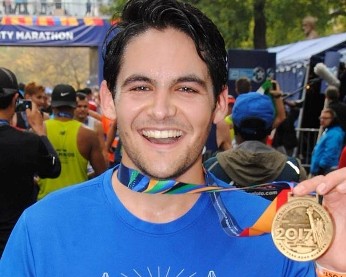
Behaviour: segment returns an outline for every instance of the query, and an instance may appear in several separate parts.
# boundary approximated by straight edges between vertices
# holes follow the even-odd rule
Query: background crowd
[[[157,267],[160,275],[161,266],[173,271],[180,267],[193,274],[226,276],[230,274],[246,276],[261,274],[265,276],[344,276],[346,265],[343,256],[346,246],[344,239],[345,224],[345,170],[337,170],[345,138],[345,131],[340,123],[341,117],[338,93],[326,93],[325,105],[320,114],[321,135],[315,146],[309,175],[320,175],[307,180],[306,170],[297,158],[288,155],[284,144],[278,143],[284,153],[277,151],[272,144],[277,130],[287,118],[283,93],[275,80],[268,79],[257,91],[237,89],[238,95],[228,96],[225,42],[216,26],[202,12],[190,5],[173,0],[131,0],[125,5],[120,24],[110,28],[119,28],[119,34],[111,37],[105,48],[103,75],[99,97],[89,98],[93,91],[87,88],[77,92],[70,84],[58,84],[53,88],[49,106],[43,87],[32,82],[19,89],[15,74],[6,68],[0,68],[0,133],[2,151],[0,169],[6,183],[1,185],[2,209],[0,230],[2,245],[6,245],[0,264],[1,276],[110,275],[141,269]],[[310,203],[305,211],[303,207],[293,211],[303,218],[309,213],[311,238],[296,238],[292,243],[314,243],[320,248],[318,238],[327,229],[332,239],[323,256],[314,256],[302,263],[278,252],[270,235],[272,218],[279,203],[293,196]],[[109,159],[118,128],[121,141],[121,164],[106,171],[116,161]],[[315,220],[310,215],[317,206],[332,218],[322,223],[322,229],[315,230]],[[324,209],[310,199],[312,193],[321,195]],[[273,181],[290,184],[282,194]],[[230,187],[227,183],[262,196],[258,197]],[[274,263],[274,267],[267,266],[268,259]],[[300,105],[296,100],[291,107]]]
[[[213,172],[217,177],[230,184],[242,187],[280,180],[301,181],[310,176],[328,173],[338,168],[346,166],[345,128],[346,116],[346,105],[341,98],[338,87],[328,86],[325,92],[326,98],[325,107],[321,112],[320,118],[321,133],[312,153],[311,167],[304,168],[299,159],[293,156],[293,151],[298,145],[295,129],[295,124],[303,101],[285,99],[278,83],[272,79],[271,83],[275,83],[275,88],[269,87],[265,93],[252,92],[251,81],[243,76],[236,81],[236,97],[228,95],[228,112],[224,120],[213,126],[204,149],[203,158],[205,167]],[[14,82],[13,88],[19,88],[19,97],[32,103],[31,110],[37,110],[41,116],[45,134],[56,152],[56,158],[61,166],[60,174],[52,177],[38,172],[32,174],[30,183],[33,197],[30,202],[20,205],[22,209],[58,189],[88,180],[104,172],[107,168],[118,164],[121,159],[121,144],[117,135],[116,120],[112,114],[103,112],[98,88],[85,88],[77,90],[67,84],[57,84],[51,93],[47,93],[44,86],[33,81],[26,84]],[[28,109],[19,110],[17,106],[9,124],[25,134],[33,133],[35,128],[28,117]],[[253,193],[259,194],[271,200],[277,195],[278,190],[260,191],[252,189]],[[9,214],[11,209],[18,209],[11,201],[5,209]],[[2,237],[8,238],[10,228],[2,232]],[[3,88],[7,77],[4,73],[0,81]],[[21,163],[19,158],[14,162],[17,168]],[[12,171],[5,173],[11,181]],[[14,226],[6,222],[0,222],[5,226]],[[6,193],[1,196],[7,198]],[[16,218],[21,214],[17,212]],[[8,69],[3,68],[3,73]],[[10,220],[15,223],[15,219]]]

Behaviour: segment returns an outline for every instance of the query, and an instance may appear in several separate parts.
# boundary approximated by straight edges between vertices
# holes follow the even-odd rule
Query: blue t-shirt
[[[270,234],[256,237],[230,237],[222,229],[215,209],[209,194],[202,194],[191,210],[178,219],[168,223],[157,224],[144,221],[132,215],[122,204],[117,197],[111,185],[112,168],[98,177],[82,184],[63,189],[51,194],[26,210],[18,222],[11,236],[0,264],[0,276],[7,277],[40,276],[45,277],[64,276],[86,276],[99,277],[178,276],[219,277],[240,276],[244,277],[255,276],[267,277],[288,276],[315,276],[313,263],[294,262],[286,258],[276,250]],[[247,227],[253,224],[267,205],[267,201],[259,197],[241,192],[233,192],[222,193],[223,202],[240,226]]]

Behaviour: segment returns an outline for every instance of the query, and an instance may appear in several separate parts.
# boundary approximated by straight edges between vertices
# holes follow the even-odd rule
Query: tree
[[[282,45],[304,39],[304,35],[301,28],[302,19],[307,15],[311,15],[318,18],[317,29],[320,36],[329,35],[336,32],[342,32],[346,31],[346,0],[328,0],[324,1],[316,0],[273,0],[269,1],[261,0],[184,0],[187,2],[199,8],[214,21],[220,30],[224,37],[227,48],[258,48],[262,49],[271,46]],[[112,4],[104,12],[118,16],[127,0],[113,0]]]
[[[253,38],[254,44],[254,48],[257,49],[265,49],[267,48],[266,37],[266,26],[265,7],[266,1],[264,0],[255,0],[253,5],[254,15],[254,32],[253,30],[254,36],[254,40]]]
[[[59,83],[68,83],[78,89],[82,86],[84,86],[89,77],[89,65],[88,61],[89,57],[89,48],[75,48],[33,47],[0,47],[0,59],[4,65],[8,65],[7,67],[16,73],[19,82],[27,83],[33,81],[46,87],[52,87]]]

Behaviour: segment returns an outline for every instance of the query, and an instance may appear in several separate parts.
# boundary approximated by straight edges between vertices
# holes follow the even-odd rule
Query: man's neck
[[[73,120],[73,113],[62,111],[60,111],[54,114],[55,118],[56,119],[62,121],[66,121]]]
[[[87,121],[87,116],[86,118],[74,117],[74,119],[80,122],[85,124],[86,122],[87,124],[88,119]]]
[[[180,194],[176,195],[154,194],[135,192],[131,190],[119,182],[116,170],[112,177],[112,186],[117,196],[127,210],[137,217],[143,220],[154,223],[166,223],[177,219],[189,211],[199,198],[199,194]]]
[[[11,121],[12,118],[14,113],[12,113],[7,110],[0,110],[0,119],[2,120]]]

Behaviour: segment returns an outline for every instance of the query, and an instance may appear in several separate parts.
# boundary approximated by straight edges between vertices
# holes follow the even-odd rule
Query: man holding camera
[[[26,114],[32,128],[32,132],[21,131],[11,126],[10,122],[15,112],[16,104],[20,95],[18,92],[18,85],[16,76],[9,70],[0,66],[0,169],[1,180],[0,187],[0,257],[10,234],[14,226],[24,209],[30,206],[36,201],[37,193],[37,188],[34,180],[34,176],[55,178],[59,176],[61,168],[59,159],[55,151],[45,135],[45,131],[41,114],[34,103],[26,109]]]

